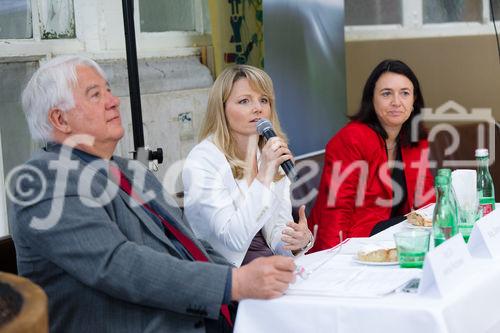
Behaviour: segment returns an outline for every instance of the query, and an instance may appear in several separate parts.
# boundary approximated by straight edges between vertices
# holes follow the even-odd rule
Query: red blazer
[[[379,222],[390,218],[393,204],[393,192],[391,175],[387,166],[388,159],[383,138],[364,123],[351,122],[339,131],[327,144],[325,154],[325,162],[317,199],[308,219],[309,226],[312,231],[314,226],[318,224],[318,231],[315,244],[311,252],[329,248],[339,243],[339,231],[342,230],[344,239],[350,237],[368,237],[373,227]],[[429,170],[428,149],[428,144],[427,140],[421,140],[416,147],[401,147],[404,174],[407,186],[407,200],[405,204],[405,211],[410,211],[413,207],[417,208],[435,200],[433,185],[433,178]]]

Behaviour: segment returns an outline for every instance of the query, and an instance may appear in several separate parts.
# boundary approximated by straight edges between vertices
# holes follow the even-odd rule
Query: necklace
[[[393,150],[396,146],[397,144],[397,142],[393,142],[395,143],[391,146],[388,146],[386,142],[386,150],[389,151]]]

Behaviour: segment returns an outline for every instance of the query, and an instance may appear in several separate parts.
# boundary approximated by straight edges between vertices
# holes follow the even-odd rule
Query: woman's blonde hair
[[[227,68],[217,77],[209,93],[207,111],[203,122],[201,128],[199,139],[201,141],[212,135],[214,144],[224,153],[231,167],[233,175],[236,179],[242,179],[248,166],[245,161],[238,157],[236,143],[229,127],[225,112],[225,104],[236,81],[243,78],[248,79],[250,86],[258,92],[268,97],[270,103],[271,113],[269,119],[277,136],[288,142],[286,136],[281,129],[275,107],[275,96],[272,81],[268,74],[258,68],[247,65],[236,65]],[[258,143],[261,148],[264,144],[264,140],[261,136]],[[280,172],[274,180],[279,180],[284,176]]]

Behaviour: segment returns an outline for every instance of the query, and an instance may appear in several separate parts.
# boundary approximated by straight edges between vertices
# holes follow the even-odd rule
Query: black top
[[[252,240],[248,250],[241,264],[244,265],[259,257],[265,257],[273,255],[273,251],[269,248],[263,235],[261,229],[259,231]]]
[[[398,202],[394,202],[390,217],[392,218],[398,216],[405,214],[404,210],[408,195],[407,190],[407,186],[404,171],[403,169],[396,167],[392,169],[392,181],[393,189],[399,185],[403,192],[401,200]],[[402,154],[400,146],[398,144],[395,162],[399,162],[402,163]],[[394,196],[394,189],[393,191],[393,198]]]

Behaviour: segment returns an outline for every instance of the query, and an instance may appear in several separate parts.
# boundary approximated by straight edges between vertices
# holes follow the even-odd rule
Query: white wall
[[[205,112],[208,99],[208,88],[188,90],[166,92],[155,94],[142,94],[142,101],[143,110],[150,110],[155,112],[143,112],[145,144],[153,149],[162,148],[164,153],[164,163],[159,165],[155,173],[163,183],[167,192],[173,196],[177,193],[184,191],[180,175],[184,159],[197,142],[198,135]],[[130,103],[130,97],[121,97],[121,104],[123,124],[126,130],[126,135],[120,142],[116,152],[118,155],[130,157],[129,151],[133,150],[133,141],[131,128]]]

